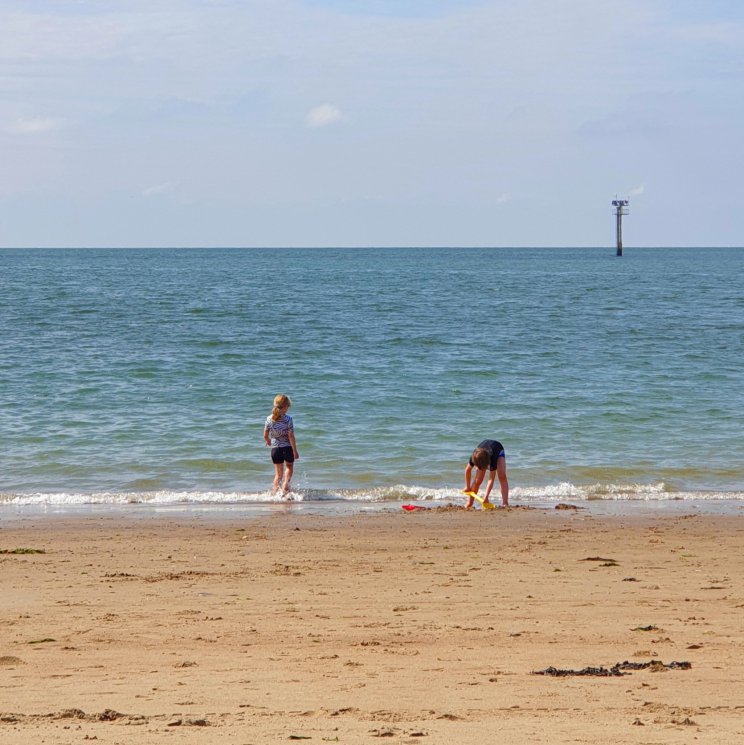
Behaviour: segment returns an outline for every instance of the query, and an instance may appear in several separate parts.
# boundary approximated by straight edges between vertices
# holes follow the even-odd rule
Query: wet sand
[[[735,743],[744,738],[744,515],[664,514],[598,515],[586,510],[511,509],[487,512],[440,509],[334,516],[295,514],[291,511],[250,520],[167,517],[129,519],[126,515],[31,517],[0,522],[0,743],[101,743],[268,743],[297,740],[354,744],[379,742],[470,745],[477,743]],[[651,664],[616,675],[597,675],[624,661]],[[561,676],[535,674],[549,667],[570,672]]]

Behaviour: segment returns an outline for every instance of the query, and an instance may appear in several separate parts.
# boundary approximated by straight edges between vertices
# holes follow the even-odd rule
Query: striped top
[[[266,420],[264,430],[268,431],[272,447],[284,447],[291,446],[289,438],[289,433],[294,431],[292,416],[285,414],[275,422],[269,414]]]

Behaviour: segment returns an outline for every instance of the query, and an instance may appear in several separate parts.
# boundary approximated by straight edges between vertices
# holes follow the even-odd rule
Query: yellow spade
[[[490,502],[485,502],[484,499],[477,494],[471,491],[464,491],[463,492],[466,496],[471,497],[480,503],[482,507],[482,509],[486,510],[491,509],[495,509],[495,505]]]

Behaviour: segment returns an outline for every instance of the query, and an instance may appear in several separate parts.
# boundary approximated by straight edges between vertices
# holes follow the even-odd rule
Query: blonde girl
[[[289,493],[294,461],[299,458],[295,440],[293,421],[287,412],[291,405],[291,400],[284,394],[277,394],[274,399],[272,412],[266,419],[263,432],[263,436],[267,447],[271,447],[271,458],[274,465],[275,473],[273,484],[273,490],[278,491],[281,485],[282,495]]]

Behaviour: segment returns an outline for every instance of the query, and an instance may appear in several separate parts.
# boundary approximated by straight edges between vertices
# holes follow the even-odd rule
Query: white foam
[[[0,505],[23,505],[50,506],[148,504],[156,505],[223,504],[268,504],[289,501],[270,491],[230,491],[208,490],[203,491],[161,490],[137,492],[60,492],[0,493]],[[744,500],[744,492],[702,491],[675,491],[663,482],[648,484],[599,484],[579,485],[568,482],[532,487],[515,487],[510,490],[510,502],[515,503],[550,503],[563,500],[576,501],[611,501],[634,500],[658,501],[681,500]],[[464,499],[460,488],[448,487],[433,488],[417,485],[398,484],[370,489],[297,489],[290,494],[292,501],[323,502],[328,501],[373,503],[403,501],[460,502]],[[491,496],[498,495],[498,485]]]

